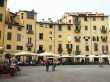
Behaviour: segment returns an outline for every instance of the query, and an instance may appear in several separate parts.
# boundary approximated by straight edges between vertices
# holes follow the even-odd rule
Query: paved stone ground
[[[101,67],[98,65],[70,65],[72,66],[68,65],[60,65],[62,66],[57,66],[56,70],[55,72],[51,72],[51,68],[49,72],[47,72],[45,71],[45,67],[43,66],[31,66],[21,67],[22,71],[21,72],[17,74],[18,75],[9,79],[0,79],[0,82],[110,82],[110,65],[105,65],[102,67]]]

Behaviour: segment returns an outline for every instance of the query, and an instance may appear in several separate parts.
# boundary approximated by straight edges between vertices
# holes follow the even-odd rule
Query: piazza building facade
[[[62,57],[67,57],[70,59],[67,61],[80,62],[84,61],[89,62],[95,62],[104,61],[102,62],[110,61],[110,47],[109,43],[110,43],[109,21],[109,17],[103,13],[81,12],[68,12],[64,13],[64,15],[56,21],[54,23],[49,17],[48,21],[42,20],[43,21],[38,21],[37,18],[37,14],[33,9],[32,11],[20,10],[19,11],[14,13],[9,10],[7,10],[7,0],[1,0],[0,3],[0,56],[1,60],[7,54],[13,55],[16,53],[24,51],[27,51],[39,54],[40,53],[47,52],[56,54]]]

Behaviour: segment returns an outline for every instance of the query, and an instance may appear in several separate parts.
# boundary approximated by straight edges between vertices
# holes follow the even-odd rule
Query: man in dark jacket
[[[46,69],[47,73],[49,70],[49,63],[48,59],[45,60]]]

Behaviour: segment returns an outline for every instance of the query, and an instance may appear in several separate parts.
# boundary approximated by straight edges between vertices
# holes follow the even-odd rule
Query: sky
[[[37,16],[38,20],[44,19],[47,20],[49,18],[53,18],[51,19],[56,20],[60,18],[64,13],[65,12],[99,12],[107,14],[105,15],[110,15],[110,0],[8,0],[8,8],[11,10],[9,11],[16,12],[20,10],[30,10],[34,9],[38,14]]]

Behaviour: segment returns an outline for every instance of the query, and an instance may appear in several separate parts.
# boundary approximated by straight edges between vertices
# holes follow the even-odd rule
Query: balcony
[[[101,33],[105,33],[103,34],[107,33],[107,28],[104,27],[106,26],[102,26],[101,31]]]
[[[33,34],[34,33],[33,30],[27,30],[27,34]]]
[[[75,30],[73,30],[77,33],[80,33],[81,29],[81,27],[80,26],[76,26]]]
[[[81,53],[81,51],[80,50],[76,50],[75,53],[75,55],[80,55]]]
[[[75,36],[74,38],[76,42],[80,42],[81,37],[79,36]]]
[[[69,54],[73,53],[72,52],[72,48],[67,48],[68,55]]]
[[[26,43],[27,48],[28,47],[32,47],[33,45],[33,43]]]
[[[108,55],[109,53],[108,54],[108,49],[104,50],[102,50],[102,51],[104,55]]]
[[[107,42],[107,36],[101,36],[102,43],[103,42]]]

